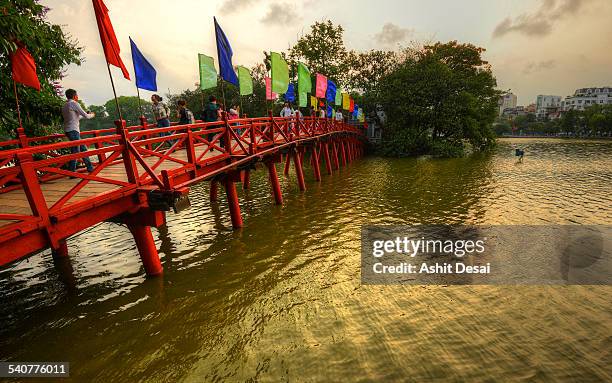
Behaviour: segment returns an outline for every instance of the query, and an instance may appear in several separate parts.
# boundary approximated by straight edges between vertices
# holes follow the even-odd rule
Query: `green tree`
[[[0,0],[0,74],[0,88],[4,90],[0,95],[0,135],[7,137],[14,136],[15,129],[18,125],[15,99],[12,91],[13,87],[9,54],[16,49],[16,41],[22,42],[33,56],[37,66],[37,74],[41,84],[40,91],[17,84],[24,127],[28,135],[40,135],[60,130],[61,120],[61,108],[63,102],[57,82],[63,75],[63,69],[70,64],[80,64],[81,49],[76,41],[65,34],[59,26],[50,23],[45,19],[48,9],[34,0]]]
[[[294,46],[289,49],[288,56],[292,63],[297,61],[301,61],[308,66],[312,74],[317,73],[325,74],[330,79],[340,86],[345,86],[347,82],[348,71],[349,67],[348,58],[349,53],[344,45],[343,36],[344,28],[340,25],[334,25],[331,21],[327,20],[328,21],[316,22],[311,26],[311,32],[301,37]]]
[[[381,78],[377,87],[376,96],[388,116],[385,141],[389,146],[388,154],[416,154],[424,152],[438,152],[445,155],[453,155],[462,153],[466,139],[475,150],[483,150],[495,144],[492,124],[497,114],[497,104],[500,92],[495,89],[496,81],[492,74],[490,65],[482,59],[483,49],[470,44],[460,44],[453,41],[426,46],[416,55],[407,57],[395,70]]]
[[[93,130],[110,128],[114,127],[114,121],[118,119],[116,110],[116,106],[114,98],[107,101],[104,105],[100,106],[92,105],[85,109],[96,114],[95,118],[88,120],[81,120],[81,130]],[[126,122],[127,126],[139,125],[140,121],[139,117],[141,116],[140,109],[138,103],[138,97],[134,96],[121,96],[117,99],[121,109],[123,118]],[[151,103],[142,99],[140,100],[143,113],[150,123],[154,122],[151,106]],[[171,106],[171,111],[173,110]]]

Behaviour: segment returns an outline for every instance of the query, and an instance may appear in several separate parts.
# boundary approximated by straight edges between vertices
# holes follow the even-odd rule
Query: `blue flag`
[[[335,83],[330,80],[329,79],[327,83],[326,98],[329,103],[333,103],[335,102],[336,94],[336,87]]]
[[[358,115],[359,107],[356,103],[354,106],[354,110],[352,114],[353,118],[356,119]]]
[[[332,117],[333,111],[332,107],[333,106],[329,105],[327,107],[327,117],[330,118]]]
[[[294,101],[295,103],[295,96],[294,85],[293,83],[289,83],[288,88],[284,96],[285,101],[293,103]]]
[[[214,19],[216,40],[220,73],[222,79],[235,85],[235,86],[239,86],[239,81],[233,67],[232,60],[233,52],[229,42],[223,31],[217,22],[215,17]]]
[[[156,70],[143,55],[130,37],[131,52],[135,74],[137,88],[153,91],[157,91],[156,78]]]

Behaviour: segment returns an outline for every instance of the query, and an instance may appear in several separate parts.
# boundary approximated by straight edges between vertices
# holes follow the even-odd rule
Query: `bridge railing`
[[[193,171],[218,162],[227,162],[234,158],[244,158],[279,145],[285,145],[295,141],[342,132],[363,135],[363,129],[345,123],[313,117],[264,117],[204,122],[160,128],[149,125],[126,127],[122,125],[112,128],[82,132],[82,139],[78,141],[66,141],[63,135],[27,138],[21,137],[0,143],[0,154],[0,195],[7,193],[18,193],[25,197],[31,213],[3,211],[0,207],[0,236],[9,232],[21,233],[46,224],[51,220],[78,213],[94,204],[101,204],[135,192],[140,187],[148,185],[168,189],[172,187],[170,180],[174,173]],[[92,159],[93,171],[87,173],[84,169],[68,170],[69,161],[80,161],[84,155]],[[88,148],[87,153],[70,153],[70,148],[81,144]],[[64,189],[55,189],[53,181],[64,183]],[[70,186],[65,190],[65,183]]]

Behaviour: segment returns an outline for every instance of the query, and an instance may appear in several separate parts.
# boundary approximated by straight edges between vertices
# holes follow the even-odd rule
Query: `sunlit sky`
[[[570,95],[579,87],[612,86],[612,0],[379,0],[375,1],[317,0],[231,0],[215,1],[193,0],[105,0],[121,47],[121,56],[129,71],[133,74],[128,35],[132,38],[157,70],[158,93],[178,92],[191,87],[198,81],[197,53],[204,53],[216,57],[213,21],[215,15],[233,46],[235,66],[239,64],[249,67],[262,60],[264,50],[283,51],[295,43],[314,21],[329,19],[345,28],[345,46],[354,50],[391,49],[417,42],[456,40],[473,43],[488,49],[484,56],[492,65],[500,89],[511,89],[518,97],[519,106],[533,103],[538,94]],[[51,8],[48,17],[51,22],[59,24],[84,47],[85,62],[80,66],[70,66],[62,83],[64,87],[76,88],[86,104],[101,104],[112,97],[91,0],[42,0],[43,4]],[[136,95],[134,83],[123,79],[119,70],[112,67],[119,95]],[[141,97],[149,98],[151,92],[141,91]]]

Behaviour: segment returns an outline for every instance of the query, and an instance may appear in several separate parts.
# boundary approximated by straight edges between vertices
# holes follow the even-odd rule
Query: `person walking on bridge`
[[[284,106],[280,113],[280,117],[285,117],[285,118],[294,116],[293,115],[293,111],[288,102],[286,102],[285,101]]]
[[[95,113],[89,113],[83,110],[83,109],[78,102],[78,95],[75,89],[68,89],[65,93],[67,100],[62,109],[62,113],[64,121],[64,128],[65,134],[70,141],[77,141],[81,139],[80,134],[80,119],[83,118],[90,119],[95,117]],[[70,148],[71,153],[87,152],[87,147],[84,145],[77,145]],[[82,159],[86,166],[88,172],[92,172],[93,168],[92,164],[88,156],[82,157]],[[71,172],[76,172],[76,159],[70,160],[68,167]]]
[[[157,122],[157,127],[159,128],[166,127],[170,127],[170,119],[169,121],[170,114],[170,110],[166,104],[162,102],[162,97],[156,94],[151,96],[151,100],[153,104],[152,109],[154,116]],[[162,136],[166,136],[172,134],[169,132],[165,132],[160,134]]]

